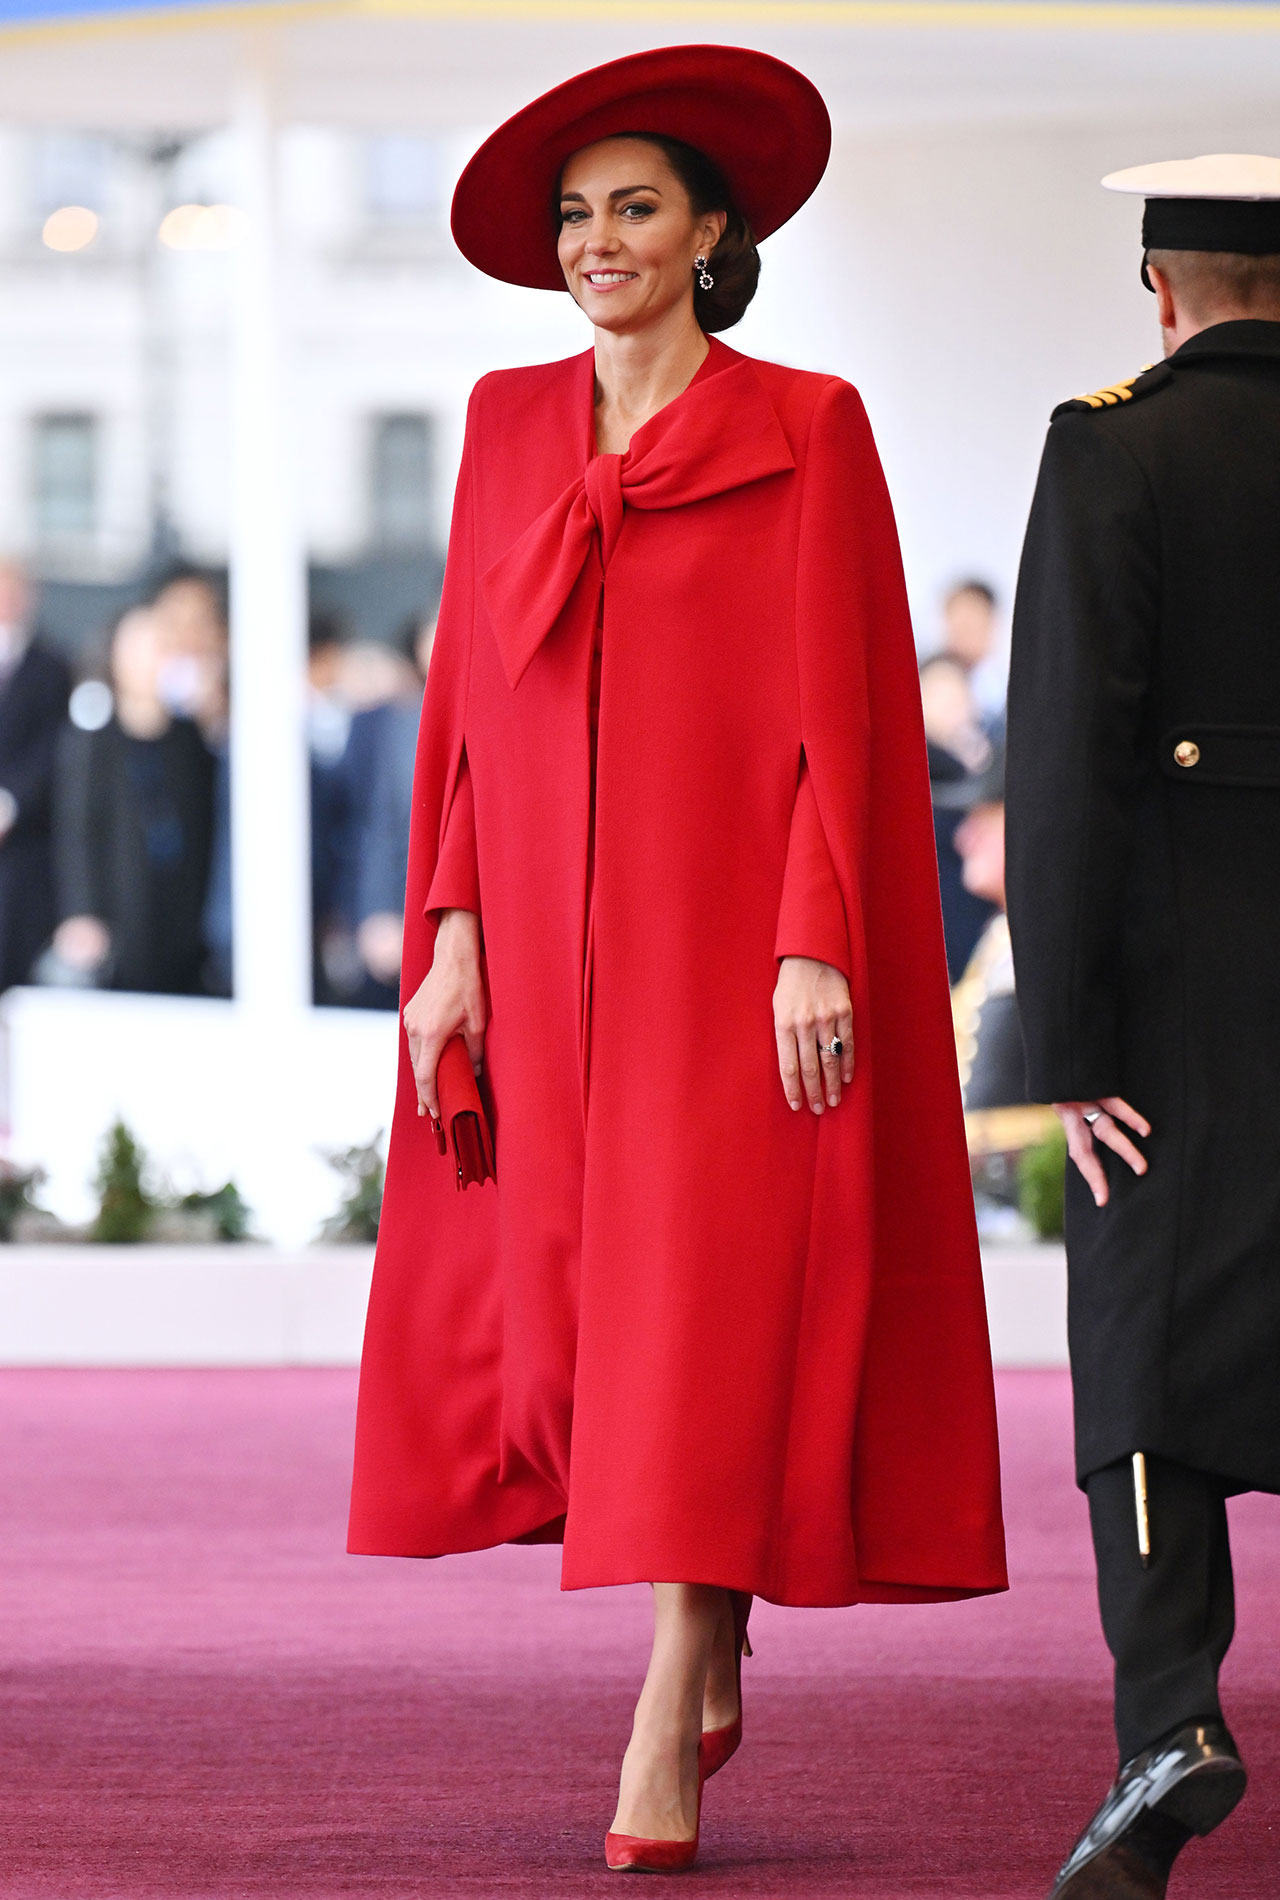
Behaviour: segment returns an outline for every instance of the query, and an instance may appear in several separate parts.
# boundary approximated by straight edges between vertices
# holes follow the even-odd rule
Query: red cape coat
[[[436,909],[459,902],[481,912],[491,1008],[484,1069],[495,1134],[497,1183],[459,1193],[417,1104],[404,1038],[361,1376],[350,1549],[424,1557],[518,1540],[563,1540],[563,1587],[656,1580],[704,1580],[795,1605],[948,1598],[1006,1587],[992,1378],[947,988],[916,668],[892,510],[859,396],[841,380],[751,360],[715,339],[694,381],[613,457],[594,454],[594,356],[486,376],[473,393],[419,743],[407,892],[403,1000],[430,968]],[[778,1077],[771,1004],[780,953],[823,955],[851,977],[856,1079],[835,1111],[790,1110]],[[591,879],[591,648],[601,609],[603,637]]]

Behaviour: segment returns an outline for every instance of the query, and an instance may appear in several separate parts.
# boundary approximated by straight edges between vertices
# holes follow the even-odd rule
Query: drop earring
[[[705,291],[713,287],[715,279],[707,267],[708,260],[705,255],[700,253],[694,258],[694,267],[698,272],[698,283],[700,288]]]

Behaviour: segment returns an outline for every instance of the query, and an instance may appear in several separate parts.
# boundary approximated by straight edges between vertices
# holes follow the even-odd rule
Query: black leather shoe
[[[1192,1835],[1208,1835],[1234,1808],[1246,1789],[1246,1771],[1230,1734],[1220,1721],[1190,1722],[1124,1764],[1112,1788],[1059,1873],[1049,1900],[1164,1900],[1174,1859]]]

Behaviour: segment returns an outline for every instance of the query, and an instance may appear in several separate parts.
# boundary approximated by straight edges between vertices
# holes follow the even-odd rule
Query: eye
[[[629,221],[638,221],[652,214],[655,209],[653,205],[643,201],[634,201],[622,207],[624,216],[633,212],[640,213],[640,219],[632,219]]]
[[[586,214],[582,207],[568,206],[562,208],[560,213],[562,224],[574,224],[582,221]]]

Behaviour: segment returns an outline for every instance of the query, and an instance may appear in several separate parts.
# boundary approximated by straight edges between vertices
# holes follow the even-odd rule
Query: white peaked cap
[[[1190,159],[1166,161],[1132,167],[1107,174],[1100,183],[1109,190],[1140,195],[1148,199],[1164,198],[1253,201],[1280,200],[1280,158],[1246,154],[1213,154]]]

